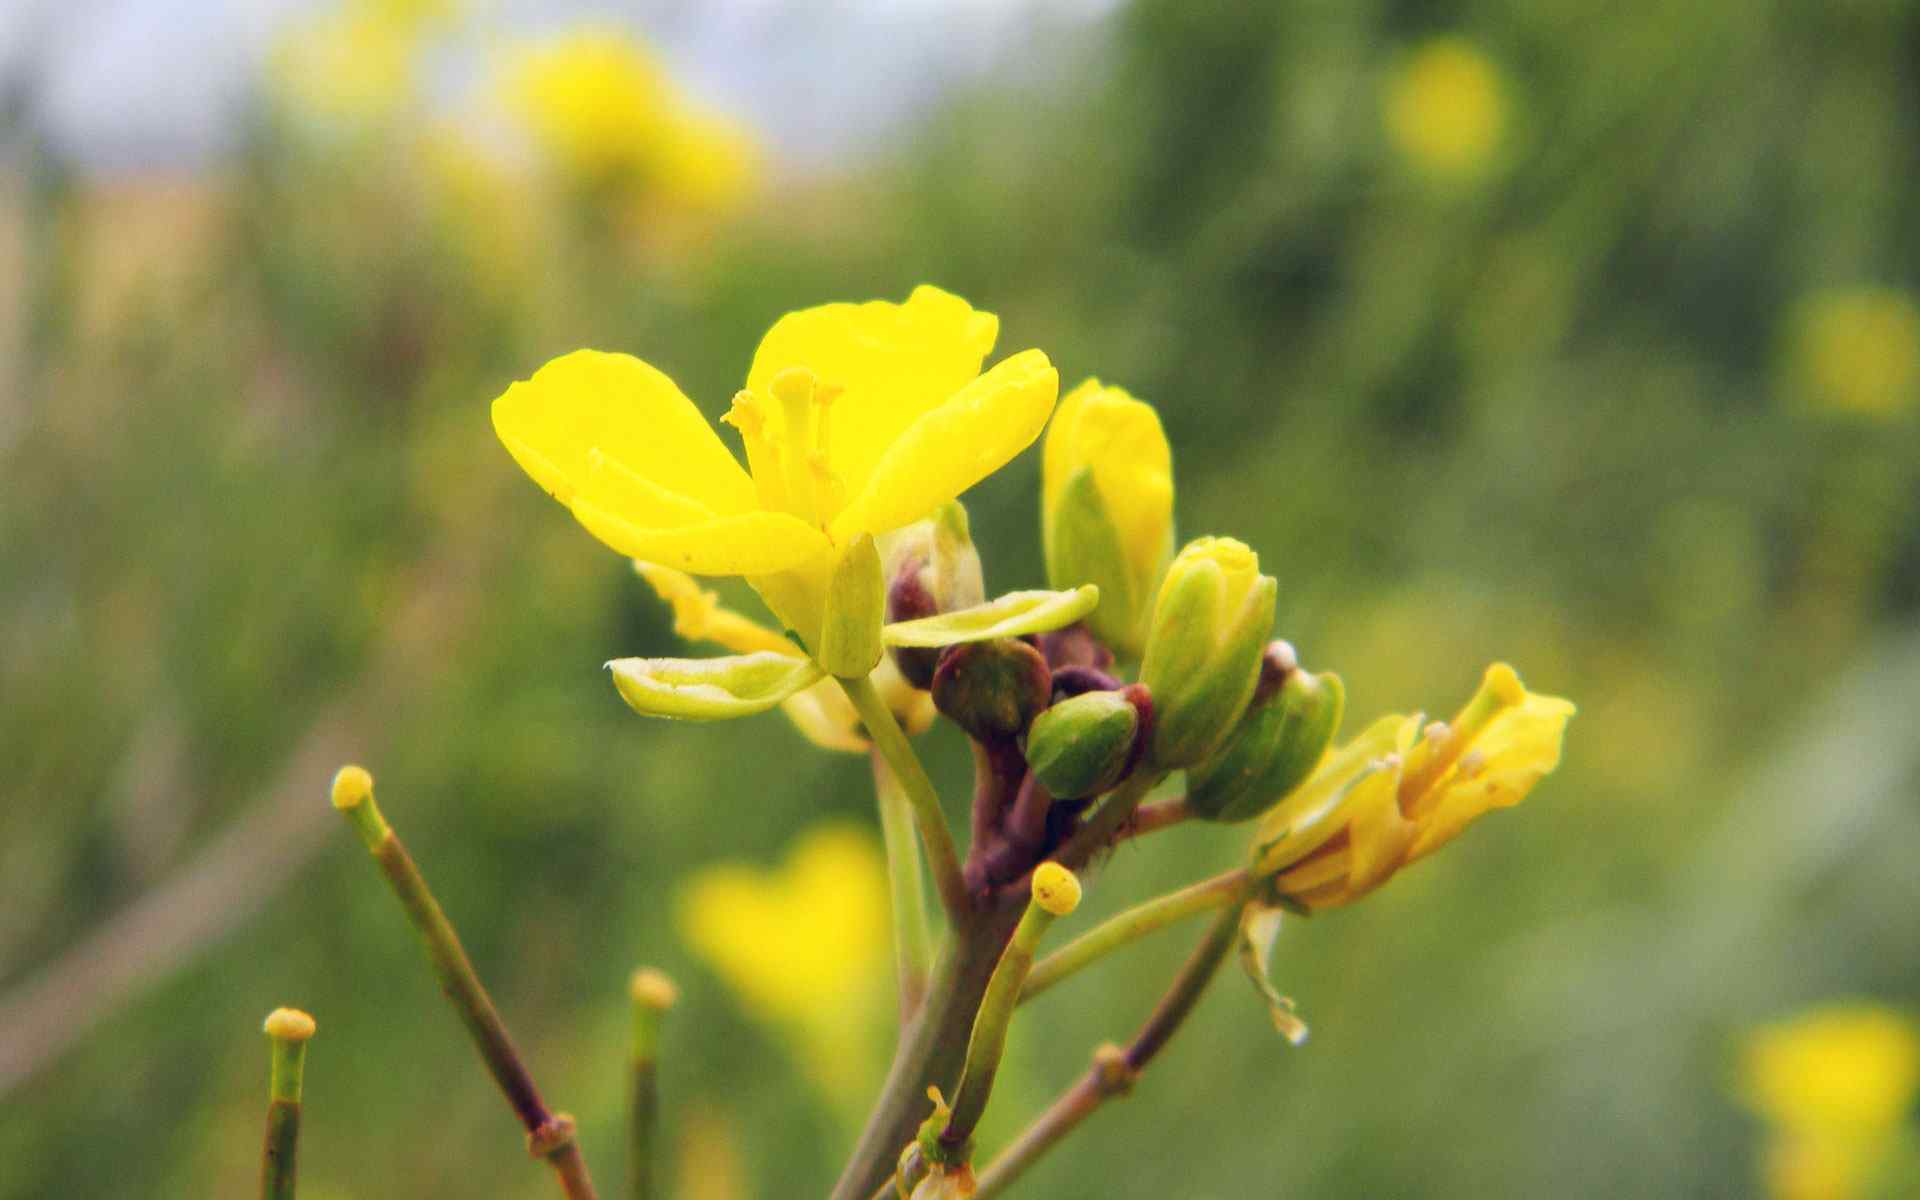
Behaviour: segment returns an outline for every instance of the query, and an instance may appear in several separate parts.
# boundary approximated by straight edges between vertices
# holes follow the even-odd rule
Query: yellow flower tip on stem
[[[280,1007],[272,1011],[263,1022],[263,1030],[269,1037],[282,1042],[304,1042],[314,1036],[317,1026],[313,1017],[304,1011],[288,1007]]]
[[[333,779],[330,792],[332,805],[343,812],[356,808],[371,796],[373,789],[373,777],[364,767],[350,764],[340,768]]]
[[[630,979],[630,994],[636,1004],[655,1011],[663,1012],[675,1006],[679,998],[679,989],[665,973],[655,968],[646,967],[635,970]]]
[[[1048,861],[1041,864],[1034,872],[1031,888],[1033,901],[1056,918],[1071,914],[1077,907],[1082,897],[1082,887],[1077,877],[1072,871],[1056,862]]]

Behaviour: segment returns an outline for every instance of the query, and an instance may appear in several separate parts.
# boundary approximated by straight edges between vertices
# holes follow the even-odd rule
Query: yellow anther
[[[734,395],[731,410],[720,419],[740,431],[750,470],[762,508],[780,511],[786,510],[786,494],[780,463],[781,457],[775,436],[768,430],[764,403],[750,391],[742,390]]]

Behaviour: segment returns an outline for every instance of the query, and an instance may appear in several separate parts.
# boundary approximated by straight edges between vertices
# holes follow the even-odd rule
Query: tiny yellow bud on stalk
[[[375,801],[373,776],[363,767],[350,764],[339,769],[333,780],[330,795],[332,805],[345,816],[369,851],[376,851],[390,835],[390,830]]]
[[[276,1041],[303,1042],[313,1037],[317,1027],[313,1017],[305,1012],[294,1008],[280,1007],[270,1013],[263,1023],[263,1031]]]
[[[304,1011],[283,1006],[270,1013],[263,1023],[263,1030],[271,1040],[270,1097],[263,1148],[260,1194],[265,1200],[294,1200],[297,1176],[297,1155],[306,1046],[317,1028],[314,1019]]]
[[[335,808],[343,811],[352,809],[371,796],[373,789],[373,780],[371,775],[363,766],[349,764],[340,768],[334,777],[331,788],[331,802]]]
[[[654,968],[639,968],[633,974],[630,981],[630,993],[635,1003],[663,1012],[675,1006],[679,997],[677,985],[664,973]]]
[[[1082,888],[1076,874],[1055,862],[1049,861],[1041,864],[1034,872],[1031,889],[1033,902],[1056,918],[1071,914],[1077,908],[1082,896]]]

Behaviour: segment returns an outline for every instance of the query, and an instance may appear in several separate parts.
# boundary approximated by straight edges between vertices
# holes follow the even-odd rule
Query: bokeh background
[[[1094,373],[1158,404],[1175,450],[1182,534],[1237,534],[1281,581],[1280,626],[1308,661],[1349,681],[1350,727],[1389,709],[1451,710],[1495,657],[1581,705],[1562,769],[1529,800],[1359,906],[1288,925],[1275,971],[1314,1033],[1293,1049],[1231,972],[1141,1087],[1032,1173],[1027,1193],[1060,1197],[1753,1195],[1761,1191],[1768,1129],[1740,1105],[1740,1039],[1754,1024],[1841,999],[1913,1009],[1920,984],[1920,312],[1920,6],[1900,0],[1186,3],[640,3],[569,8],[370,0],[266,6],[21,2],[0,26],[0,1197],[251,1195],[266,1069],[258,1019],[281,1002],[315,1012],[302,1183],[311,1197],[548,1195],[380,883],[323,799],[335,765],[365,760],[556,1104],[580,1114],[589,1161],[618,1185],[628,970],[654,962],[682,982],[662,1068],[679,1194],[693,1200],[824,1193],[890,1048],[885,909],[866,763],[812,748],[779,718],[704,727],[643,723],[618,701],[599,663],[675,647],[664,606],[522,477],[491,437],[486,403],[550,356],[585,345],[643,354],[717,416],[766,326],[789,308],[942,284],[1003,317],[1002,350],[1045,347],[1070,383]],[[1173,931],[1058,989],[1022,1016],[982,1140],[991,1148],[1142,1016],[1195,934]],[[1035,454],[968,496],[992,590],[1040,585]],[[1113,858],[1080,921],[1231,863],[1240,833],[1184,826]],[[958,798],[966,751],[950,728],[924,739],[937,775]]]

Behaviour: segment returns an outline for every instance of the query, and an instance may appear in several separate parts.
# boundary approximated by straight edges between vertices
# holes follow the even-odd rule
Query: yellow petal
[[[1090,378],[1061,399],[1043,449],[1043,505],[1051,511],[1064,487],[1081,467],[1089,466],[1130,558],[1139,558],[1146,566],[1163,565],[1162,557],[1171,553],[1173,485],[1170,447],[1155,409],[1121,389]],[[1158,579],[1146,579],[1142,591],[1150,591]]]
[[[844,542],[860,532],[882,532],[916,521],[1005,464],[1038,437],[1057,398],[1058,376],[1043,352],[1028,349],[1005,360],[918,419],[889,446],[862,488],[833,522],[834,540]]]
[[[747,512],[674,528],[648,528],[636,525],[577,496],[572,507],[575,516],[593,535],[625,556],[666,564],[697,575],[726,575],[784,571],[829,549],[822,533],[787,513]]]
[[[1385,760],[1387,768],[1367,776],[1355,789],[1348,828],[1352,857],[1349,886],[1357,896],[1380,886],[1408,861],[1408,852],[1419,830],[1400,813],[1398,791],[1401,765],[1416,733],[1410,721],[1402,727],[1396,754]]]
[[[594,450],[649,486],[645,499],[634,511],[612,510],[630,523],[658,524],[659,505],[695,506],[722,517],[756,508],[757,496],[749,478],[696,407],[665,374],[632,356],[583,350],[550,361],[528,380],[514,383],[491,407],[497,435],[528,474],[561,502],[570,504],[594,474]],[[615,493],[637,498],[641,493],[607,478],[600,485],[614,494],[601,494],[595,507],[608,508]]]
[[[857,494],[889,445],[920,416],[940,404],[977,375],[998,334],[998,319],[937,288],[922,285],[904,302],[835,303],[790,313],[776,322],[757,348],[747,381],[748,391],[769,398],[774,378],[791,367],[808,369],[825,387],[842,389],[833,402],[832,466],[850,496]],[[786,441],[784,414],[778,404],[768,404],[768,430]]]
[[[1741,1089],[1745,1102],[1781,1128],[1794,1131],[1868,1134],[1897,1130],[1920,1093],[1920,1027],[1898,1010],[1851,1002],[1816,1009],[1785,1021],[1760,1027],[1749,1038],[1743,1055]]]
[[[1427,856],[1456,837],[1477,818],[1492,809],[1517,805],[1559,762],[1565,725],[1576,709],[1570,702],[1556,697],[1528,694],[1520,704],[1498,713],[1458,762],[1422,800],[1415,817],[1420,834],[1408,853],[1408,862]]]
[[[673,610],[675,632],[683,638],[713,642],[739,654],[767,651],[794,657],[804,657],[804,653],[788,639],[745,616],[720,605],[718,594],[702,588],[694,578],[686,573],[660,564],[634,560],[634,569]]]

